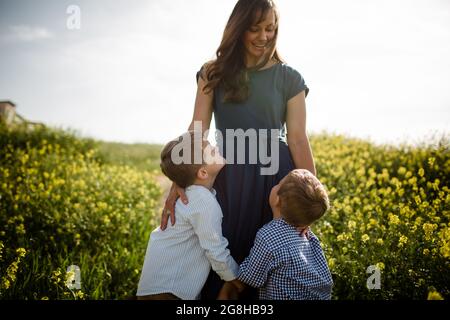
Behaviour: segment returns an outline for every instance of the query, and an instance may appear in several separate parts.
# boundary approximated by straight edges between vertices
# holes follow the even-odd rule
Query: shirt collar
[[[210,192],[211,192],[215,197],[217,193],[215,189],[213,188],[212,187],[210,191],[208,188],[207,188],[203,186],[199,185],[191,185],[187,187],[186,190],[206,190]]]
[[[276,219],[278,220],[283,224],[289,227],[294,230],[301,236],[301,233],[297,231],[297,228],[287,222],[281,217],[282,218]],[[313,235],[311,229],[309,229],[305,235],[305,236],[307,240],[311,240],[311,239]]]

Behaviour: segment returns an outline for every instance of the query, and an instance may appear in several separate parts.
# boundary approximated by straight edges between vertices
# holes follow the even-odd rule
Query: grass
[[[159,163],[160,153],[163,146],[158,144],[129,144],[114,142],[110,142],[98,141],[98,145],[99,157],[108,163],[119,165],[125,165],[136,168],[138,170],[149,170],[147,171],[159,170]]]

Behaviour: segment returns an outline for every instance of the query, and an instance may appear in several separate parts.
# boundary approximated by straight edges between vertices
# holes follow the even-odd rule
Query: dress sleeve
[[[196,75],[197,84],[200,76],[205,82],[206,78],[206,74],[205,74],[207,70],[208,69],[206,69],[208,65],[211,62],[206,62],[208,63],[203,64],[199,71],[196,74]]]
[[[305,97],[307,96],[309,92],[309,88],[307,86],[303,77],[298,71],[294,69],[289,67],[288,70],[286,77],[286,81],[285,85],[286,89],[286,101],[290,100],[291,98],[295,96],[302,91],[305,90]]]
[[[204,64],[196,74],[196,80],[197,84],[200,76],[204,81],[203,73],[202,75],[204,67],[204,66]]]

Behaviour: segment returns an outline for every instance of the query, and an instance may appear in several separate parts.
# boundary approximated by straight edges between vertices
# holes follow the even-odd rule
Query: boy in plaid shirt
[[[318,239],[309,228],[312,223],[322,217],[329,207],[329,201],[325,189],[316,177],[307,170],[297,169],[292,171],[285,177],[270,191],[269,202],[273,212],[274,220],[262,227],[257,233],[254,244],[249,255],[240,266],[238,278],[242,283],[259,289],[259,298],[265,300],[314,300],[331,299],[331,293],[333,282],[326,260]],[[225,283],[217,299],[236,298],[240,289],[230,283]]]

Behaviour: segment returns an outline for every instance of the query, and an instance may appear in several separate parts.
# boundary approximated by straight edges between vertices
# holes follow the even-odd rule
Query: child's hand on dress
[[[219,293],[217,300],[236,300],[239,298],[239,294],[238,290],[234,285],[229,282],[225,282],[225,283]]]
[[[219,300],[236,300],[239,298],[239,294],[245,289],[245,287],[244,283],[243,283],[237,279],[227,282],[225,282],[217,298]]]

